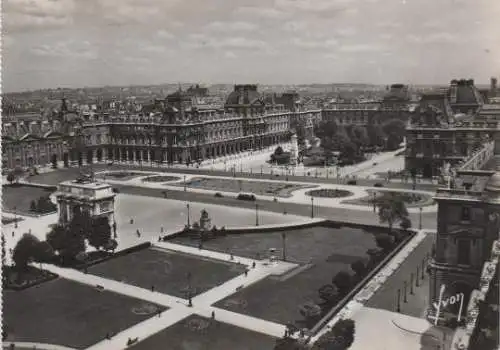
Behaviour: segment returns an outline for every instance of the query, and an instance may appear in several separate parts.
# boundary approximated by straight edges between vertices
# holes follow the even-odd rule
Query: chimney
[[[450,103],[456,103],[457,101],[457,84],[458,84],[456,80],[452,80],[450,86]]]

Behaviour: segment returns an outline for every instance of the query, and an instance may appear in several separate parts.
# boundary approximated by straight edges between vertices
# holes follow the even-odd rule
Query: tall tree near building
[[[394,224],[403,220],[409,216],[404,200],[399,195],[392,193],[388,192],[383,195],[378,201],[378,214],[380,223],[387,223],[389,227],[389,231],[391,232]]]
[[[101,218],[97,218],[92,220],[91,227],[87,234],[89,244],[99,250],[104,247],[106,247],[111,239],[111,228],[107,217],[103,217]]]
[[[16,245],[14,249],[12,258],[14,262],[16,268],[20,271],[26,271],[28,264],[33,258],[35,254],[36,249],[40,242],[36,237],[31,234],[25,233],[21,238]]]

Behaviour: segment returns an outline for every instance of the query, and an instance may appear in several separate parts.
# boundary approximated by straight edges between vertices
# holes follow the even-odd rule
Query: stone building
[[[499,120],[500,110],[493,105],[484,104],[473,84],[473,81],[459,81],[453,80],[448,90],[423,95],[418,107],[409,122],[406,131],[407,147],[405,157],[405,168],[410,171],[415,168],[424,177],[429,178],[440,175],[440,170],[445,163],[457,164],[463,161],[489,140],[496,140],[495,153],[500,155],[500,124]]]
[[[478,286],[484,262],[490,258],[493,242],[498,239],[500,231],[500,173],[492,171],[474,170],[458,170],[455,178],[448,188],[440,188],[436,193],[434,198],[438,204],[438,224],[434,255],[429,264],[430,279],[428,316],[431,320],[436,315],[436,308],[432,304],[438,302],[441,288],[445,289],[441,300],[463,293],[463,311],[467,306],[471,291]],[[446,317],[451,315],[458,316],[459,303],[441,307],[441,317]]]
[[[95,108],[75,112],[69,111],[64,100],[59,112],[54,114],[48,122],[58,126],[51,128],[47,127],[43,129],[47,136],[58,141],[50,141],[58,147],[54,149],[45,147],[49,142],[44,139],[41,154],[32,158],[28,151],[31,140],[27,135],[28,131],[21,132],[10,124],[4,124],[4,168],[12,168],[17,165],[25,167],[48,164],[53,156],[59,161],[66,160],[70,164],[87,164],[106,161],[169,164],[178,163],[189,164],[249,150],[260,149],[289,140],[291,124],[294,120],[317,120],[322,116],[319,110],[306,110],[295,103],[297,97],[293,94],[269,98],[258,92],[256,85],[235,85],[234,91],[230,93],[224,106],[219,108],[202,108],[196,102],[196,96],[180,90],[162,99],[156,99],[152,103],[141,105],[137,112],[126,110]],[[39,115],[35,120],[39,123],[48,123]],[[17,132],[9,139],[8,131],[14,128]],[[41,145],[41,133],[37,140]],[[307,125],[312,130],[312,123]]]

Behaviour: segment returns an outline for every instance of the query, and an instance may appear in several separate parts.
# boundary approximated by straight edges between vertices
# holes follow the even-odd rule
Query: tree
[[[275,345],[274,350],[304,350],[308,349],[305,345],[300,343],[295,339],[289,337],[285,337],[283,338],[278,338],[276,341]]]
[[[87,232],[87,237],[89,244],[99,250],[107,245],[111,239],[111,228],[107,217],[97,218],[92,220],[91,229]]]
[[[14,249],[13,256],[13,260],[16,267],[18,269],[21,271],[26,271],[28,264],[34,257],[36,253],[36,248],[40,242],[36,237],[29,233],[25,233],[18,242]]]
[[[279,156],[283,154],[284,152],[284,151],[281,146],[279,146],[275,149],[274,154],[275,156]]]
[[[64,226],[60,225],[55,225],[47,235],[46,239],[47,241],[55,251],[59,251],[63,249],[65,245],[66,228]]]
[[[392,228],[395,223],[404,219],[408,217],[408,212],[404,201],[399,195],[391,193],[386,193],[378,200],[378,214],[380,223],[387,223],[389,227],[389,231],[391,232]]]
[[[341,319],[333,326],[332,330],[325,334],[321,337],[317,341],[312,348],[312,350],[345,350],[349,348],[354,341],[355,329],[355,325],[353,320],[347,319]]]
[[[49,243],[45,241],[41,241],[36,245],[34,254],[33,259],[34,261],[41,262],[51,262],[55,255],[54,250],[52,247]]]
[[[360,259],[356,261],[355,261],[350,265],[352,270],[355,272],[356,276],[361,277],[362,277],[365,275],[366,271],[366,266],[364,261]]]
[[[401,220],[400,225],[401,229],[405,230],[406,231],[410,228],[412,227],[412,223],[410,219],[407,217],[405,217]]]
[[[339,271],[335,276],[332,281],[332,282],[338,289],[340,293],[346,295],[349,290],[351,287],[351,276],[348,272],[344,271]]]
[[[7,175],[6,181],[7,180],[12,186],[12,184],[16,179],[16,178],[13,171],[10,171]]]
[[[308,302],[299,307],[299,311],[302,316],[306,318],[312,318],[317,317],[321,315],[321,309],[319,306],[312,302]]]
[[[381,127],[380,125],[370,124],[367,127],[367,134],[369,139],[372,146],[378,146],[383,144],[383,140],[385,136],[384,132]]]
[[[72,221],[73,222],[66,226],[57,225],[53,227],[51,231],[47,235],[47,242],[51,245],[53,249],[59,253],[64,262],[68,261],[69,262],[73,261],[78,254],[85,251],[85,236],[84,236],[76,223]]]
[[[386,234],[380,234],[376,236],[376,243],[378,247],[386,251],[390,250],[393,247],[394,243],[394,237],[390,235]]]
[[[338,288],[334,285],[328,284],[323,286],[318,290],[319,296],[326,304],[330,304],[334,303],[337,299],[339,295],[339,291]]]

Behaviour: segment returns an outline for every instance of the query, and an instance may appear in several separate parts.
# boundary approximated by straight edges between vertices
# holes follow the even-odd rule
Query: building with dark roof
[[[405,159],[405,169],[409,171],[416,171],[424,177],[429,178],[440,175],[441,169],[446,162],[454,165],[471,155],[474,150],[482,145],[485,140],[496,140],[495,152],[500,154],[500,123],[496,116],[495,110],[484,103],[472,80],[453,80],[448,89],[423,95],[415,112],[410,121],[406,131],[406,139],[407,143]]]

